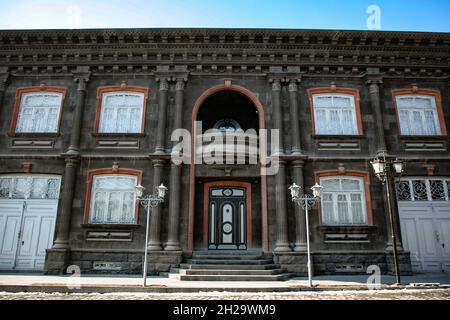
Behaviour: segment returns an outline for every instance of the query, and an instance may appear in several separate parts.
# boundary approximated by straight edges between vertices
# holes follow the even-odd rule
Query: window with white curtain
[[[99,132],[102,133],[138,133],[142,132],[142,124],[144,105],[144,93],[126,92],[114,92],[112,93],[107,93],[103,94],[102,99]]]
[[[315,128],[315,133],[319,135],[357,135],[358,131],[357,120],[355,108],[355,100],[353,95],[339,94],[315,94],[313,97],[313,104]]]
[[[367,215],[365,202],[364,185],[364,179],[359,177],[339,176],[327,177],[320,178],[320,183],[323,187],[321,200],[322,218],[323,224],[328,225],[363,225],[367,224]]]
[[[434,96],[420,95],[402,95],[396,97],[401,133],[403,135],[441,135],[441,129],[439,124],[439,120],[436,107],[436,102]]]
[[[16,127],[15,131],[19,133],[56,133],[58,130],[58,126],[61,109],[62,97],[62,93],[44,92],[37,93],[26,93],[22,94],[18,116]]]
[[[90,204],[90,210],[89,223],[94,224],[135,224],[135,187],[137,184],[137,177],[133,175],[115,174],[105,174],[103,175],[97,175],[93,177]]]

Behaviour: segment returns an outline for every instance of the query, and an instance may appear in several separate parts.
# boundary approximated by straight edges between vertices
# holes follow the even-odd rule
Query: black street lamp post
[[[144,196],[144,192],[145,188],[139,184],[135,187],[136,191],[136,200],[140,202],[147,210],[146,227],[146,236],[145,240],[143,273],[143,286],[146,287],[147,269],[148,242],[149,234],[150,209],[155,207],[164,201],[164,198],[167,191],[167,188],[162,184],[156,188],[156,195],[152,194]]]
[[[292,201],[303,207],[305,211],[306,230],[307,244],[307,257],[308,263],[307,261],[308,275],[308,283],[309,287],[312,287],[312,269],[310,253],[309,227],[309,216],[308,212],[320,199],[321,195],[321,191],[323,187],[316,183],[311,189],[314,195],[302,194],[300,192],[301,187],[294,182],[289,188],[291,193]]]
[[[386,190],[388,205],[390,225],[391,231],[393,254],[394,265],[394,269],[396,280],[396,286],[401,284],[399,267],[397,251],[397,247],[396,228],[394,222],[394,218],[392,210],[392,201],[393,203],[391,185],[392,187],[392,179],[395,175],[399,175],[403,173],[405,165],[403,161],[397,159],[393,160],[386,159],[385,153],[380,157],[378,157],[371,162],[374,172],[377,178],[386,186]]]

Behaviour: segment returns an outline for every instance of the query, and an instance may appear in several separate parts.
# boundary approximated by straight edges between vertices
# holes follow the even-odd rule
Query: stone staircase
[[[232,251],[228,250],[220,251],[208,251],[194,251],[192,257],[183,261],[178,268],[172,268],[168,274],[168,278],[187,281],[284,281],[290,278],[292,274],[286,273],[285,269],[274,263],[272,259],[264,257],[261,251]]]

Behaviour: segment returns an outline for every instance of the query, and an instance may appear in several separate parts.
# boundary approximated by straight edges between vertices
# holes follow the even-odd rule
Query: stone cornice
[[[189,75],[253,75],[258,76],[266,74],[283,79],[296,79],[300,76],[314,76],[358,77],[370,73],[369,69],[378,69],[381,77],[408,77],[441,79],[450,75],[450,33],[393,32],[371,31],[272,29],[218,29],[189,28],[185,29],[100,29],[78,30],[0,30],[0,66],[6,67],[12,77],[32,75],[43,77],[47,76],[58,77],[73,73],[81,66],[90,68],[92,77],[116,74],[170,79],[185,78]]]
[[[0,30],[0,37],[6,36],[13,37],[17,36],[22,37],[54,37],[59,37],[88,36],[95,37],[102,36],[107,37],[116,36],[122,38],[129,38],[133,41],[136,37],[145,36],[178,37],[189,36],[220,36],[224,37],[232,35],[237,36],[246,36],[251,37],[264,36],[268,37],[273,36],[281,38],[284,37],[294,37],[298,36],[307,37],[329,37],[333,39],[337,39],[345,37],[376,38],[423,39],[448,39],[450,34],[443,32],[420,32],[398,31],[379,31],[357,30],[328,30],[306,29],[270,29],[238,28],[142,28],[138,29],[48,29],[26,30]]]

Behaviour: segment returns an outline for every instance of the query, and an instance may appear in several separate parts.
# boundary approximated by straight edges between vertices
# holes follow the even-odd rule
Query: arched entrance
[[[192,114],[192,126],[191,156],[189,193],[188,241],[187,246],[189,251],[192,251],[194,247],[194,234],[196,199],[196,170],[195,159],[197,147],[197,135],[200,134],[197,130],[195,123],[200,117],[202,121],[206,121],[204,129],[212,128],[221,129],[226,131],[236,129],[237,126],[244,130],[249,129],[265,129],[265,119],[263,106],[258,99],[253,93],[241,86],[227,83],[215,86],[205,91],[197,100],[194,106]],[[260,205],[261,219],[261,241],[263,252],[268,252],[268,221],[267,198],[267,180],[264,174],[265,167],[261,166],[260,171],[260,196],[261,201]],[[254,116],[250,116],[251,110],[248,105],[253,106]],[[265,156],[265,143],[262,152]],[[208,232],[204,226],[202,232]],[[256,117],[256,122],[251,119]],[[210,200],[205,198],[204,202]]]

